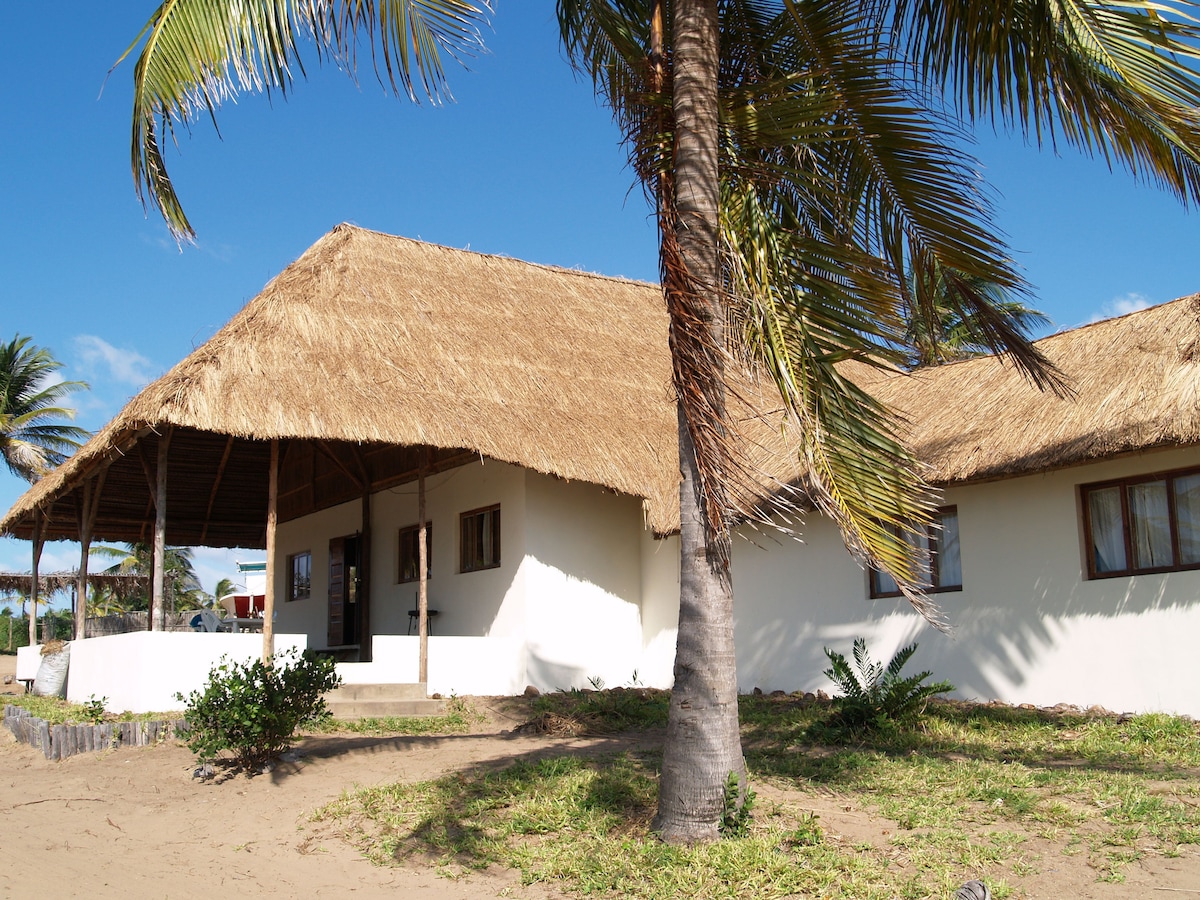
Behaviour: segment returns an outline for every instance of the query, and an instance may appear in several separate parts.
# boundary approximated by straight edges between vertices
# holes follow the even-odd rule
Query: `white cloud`
[[[1154,305],[1154,301],[1144,295],[1134,292],[1114,298],[1103,305],[1100,310],[1089,319],[1089,323],[1120,316],[1146,309]]]
[[[140,388],[150,382],[153,377],[153,364],[145,357],[132,350],[117,348],[95,335],[79,335],[74,338],[75,349],[80,359],[80,367],[88,374],[93,376],[102,372],[114,381]]]

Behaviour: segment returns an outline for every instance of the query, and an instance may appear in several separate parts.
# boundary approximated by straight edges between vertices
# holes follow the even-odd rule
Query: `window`
[[[934,515],[934,525],[927,529],[906,532],[904,536],[928,561],[922,573],[924,581],[929,585],[928,590],[932,592],[956,591],[962,589],[962,577],[957,506],[940,508]],[[899,596],[901,592],[893,578],[886,573],[876,569],[870,569],[870,594],[872,598]]]
[[[418,581],[420,577],[419,560],[419,524],[400,529],[399,536],[399,583]],[[432,526],[430,522],[425,522],[427,578],[431,572],[432,568]]]
[[[288,601],[309,599],[311,591],[311,551],[290,555],[287,561],[288,583],[286,596]]]
[[[500,506],[495,506],[463,513],[461,517],[461,547],[460,571],[467,572],[496,567],[500,566]]]
[[[1081,490],[1087,555],[1088,577],[1093,579],[1141,573],[1200,568],[1200,470],[1190,470],[1082,486]]]

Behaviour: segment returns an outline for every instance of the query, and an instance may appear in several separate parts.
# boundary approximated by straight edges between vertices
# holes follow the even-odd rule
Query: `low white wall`
[[[427,691],[444,695],[513,695],[521,693],[526,685],[527,652],[523,642],[516,638],[429,636]],[[416,683],[418,679],[419,655],[419,637],[404,635],[376,635],[373,640],[373,663],[340,663],[336,668],[345,683]]]
[[[71,641],[67,699],[75,704],[103,697],[106,709],[115,712],[127,710],[135,713],[184,709],[184,704],[174,697],[177,692],[186,696],[192,691],[203,687],[211,670],[225,657],[240,662],[260,658],[263,646],[262,634],[239,634],[171,632],[138,632]],[[307,646],[306,635],[276,634],[275,639],[276,653],[292,648],[302,650]]]

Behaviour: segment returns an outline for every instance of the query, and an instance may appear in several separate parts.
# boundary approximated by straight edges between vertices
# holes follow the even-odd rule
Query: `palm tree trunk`
[[[740,742],[728,535],[713,524],[683,398],[689,396],[688,385],[676,384],[680,393],[679,422],[681,541],[680,609],[675,667],[657,815],[652,828],[667,842],[682,843],[716,840],[725,810],[725,788],[731,773],[739,782],[739,802],[745,791],[746,775]],[[719,27],[717,0],[678,0],[674,5],[673,95],[676,124],[673,195],[674,213],[663,227],[672,229],[687,276],[684,288],[694,296],[683,303],[667,298],[672,314],[683,306],[699,307],[714,348],[723,346],[718,253],[717,78]],[[673,352],[680,353],[681,345],[673,336]]]

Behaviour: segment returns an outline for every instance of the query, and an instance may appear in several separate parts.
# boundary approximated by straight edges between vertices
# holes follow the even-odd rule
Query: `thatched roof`
[[[1039,349],[1068,376],[1074,395],[1065,399],[1033,389],[1013,368],[992,357],[969,360],[902,375],[876,376],[870,391],[907,417],[911,425],[907,439],[917,457],[931,466],[931,480],[943,484],[977,481],[1054,469],[1135,451],[1200,442],[1200,297],[1200,293],[1152,308],[1062,332],[1036,342]]]
[[[344,501],[354,484],[373,490],[414,476],[417,447],[434,447],[433,468],[456,465],[471,457],[501,460],[559,477],[582,480],[645,499],[646,523],[660,534],[678,527],[676,430],[665,312],[657,286],[462,251],[341,225],[314,244],[205,344],[140,393],[77,454],[30,489],[0,521],[0,531],[29,538],[35,509],[50,510],[47,538],[77,535],[82,485],[102,468],[107,474],[94,537],[106,540],[147,540],[154,513],[151,489],[159,436],[171,430],[167,541],[175,545],[263,546],[268,439],[283,438],[292,472],[327,471],[307,496],[282,497],[281,518]],[[1013,369],[994,359],[971,360],[909,375],[868,370],[855,377],[911,420],[910,441],[918,456],[931,465],[933,480],[948,484],[1038,471],[1160,445],[1196,443],[1200,430],[1196,365],[1200,299],[1193,297],[1043,339],[1038,347],[1072,379],[1077,394],[1066,400],[1033,389]],[[798,477],[797,462],[785,450],[774,413],[747,431],[769,450],[752,452],[782,482]],[[763,411],[776,408],[767,391],[754,400]]]
[[[97,463],[142,449],[147,465],[133,464],[124,489],[145,492],[145,469],[152,468],[158,432],[175,425],[212,469],[219,463],[221,447],[200,448],[192,436],[212,433],[243,439],[304,439],[355,444],[423,445],[462,450],[562,477],[587,481],[646,499],[648,520],[655,529],[671,529],[677,473],[666,319],[656,286],[457,250],[340,225],[305,252],[206,343],[141,392],[74,457],[27,492],[0,523],[0,530],[27,534],[32,509],[71,490]],[[239,498],[259,503],[247,486]],[[172,461],[172,486],[181,475]],[[261,443],[257,465],[265,465]]]
[[[39,573],[39,595],[43,597],[61,591],[70,590],[76,586],[78,575],[75,571]],[[107,573],[88,573],[88,584],[94,587],[106,586],[125,589],[145,586],[149,580],[141,576]],[[0,596],[18,594],[29,590],[31,582],[31,573],[0,572]]]

